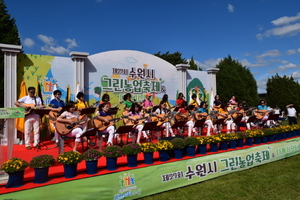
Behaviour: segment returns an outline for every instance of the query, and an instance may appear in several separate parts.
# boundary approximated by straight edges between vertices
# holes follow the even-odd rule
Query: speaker
[[[170,141],[175,138],[180,138],[185,139],[184,136],[177,136],[175,137],[161,137],[160,140],[165,140]]]

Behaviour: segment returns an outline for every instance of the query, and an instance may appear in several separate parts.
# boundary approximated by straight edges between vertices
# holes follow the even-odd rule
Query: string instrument
[[[141,119],[139,115],[134,116],[130,116],[136,119],[134,120],[131,119],[127,120],[127,123],[124,122],[127,126],[130,125],[136,126],[143,123],[145,120],[146,119],[153,115],[153,114],[148,115],[150,116],[142,117]]]
[[[45,108],[45,106],[35,106],[35,104],[33,103],[29,104],[21,103],[21,106],[26,107],[25,110],[25,115],[32,114],[33,114],[34,110],[41,109]]]
[[[52,123],[56,123],[57,119],[61,113],[62,107],[58,107],[60,108],[56,108],[60,110],[59,112],[51,110],[48,115],[49,115],[49,122]]]
[[[157,126],[161,126],[163,123],[168,122],[169,122],[170,118],[172,118],[175,116],[171,114],[166,116],[165,112],[164,114],[158,114],[151,118],[153,122],[157,122]]]
[[[189,114],[187,111],[186,113],[177,113],[175,116],[175,120],[178,121],[189,121],[191,119],[192,115],[193,114]]]
[[[98,131],[102,131],[106,129],[107,127],[112,126],[116,123],[115,122],[123,118],[127,118],[129,116],[125,116],[117,118],[112,118],[112,116],[100,116],[103,118],[107,119],[109,122],[108,123],[102,120],[99,120],[96,115],[93,120],[93,124],[96,129],[98,129]]]
[[[254,111],[254,113],[257,119],[261,119],[269,113],[275,111],[273,110],[267,110],[266,109],[262,110]]]
[[[232,116],[234,119],[240,115],[244,115],[242,116],[247,115],[245,114],[253,110],[254,109],[256,108],[250,108],[247,110],[242,109],[237,111],[233,114],[232,115]]]
[[[235,110],[237,106],[238,105],[228,105],[227,107],[227,111]]]
[[[72,124],[68,123],[56,122],[56,128],[57,132],[61,135],[66,135],[72,131],[74,129],[78,127],[78,123],[79,124],[83,122],[85,122],[89,119],[79,120],[76,118],[72,118],[70,119],[74,122]]]

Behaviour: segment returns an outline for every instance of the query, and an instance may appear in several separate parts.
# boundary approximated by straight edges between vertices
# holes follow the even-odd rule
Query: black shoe
[[[93,142],[89,142],[88,145],[92,147],[93,147],[97,144]]]

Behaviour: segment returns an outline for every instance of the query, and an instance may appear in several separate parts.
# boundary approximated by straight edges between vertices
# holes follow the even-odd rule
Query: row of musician
[[[109,95],[105,93],[102,97],[102,102],[99,102],[95,116],[91,118],[81,112],[88,107],[87,103],[84,99],[84,94],[80,92],[77,95],[77,102],[70,101],[65,104],[61,99],[61,91],[57,90],[53,92],[55,98],[51,100],[50,105],[49,120],[55,129],[55,140],[58,145],[59,135],[65,135],[69,137],[75,137],[75,141],[73,151],[76,151],[78,145],[81,140],[81,136],[87,131],[88,125],[88,121],[92,120],[94,127],[101,133],[107,133],[108,137],[107,141],[107,145],[113,145],[113,140],[114,136],[120,143],[121,139],[119,134],[115,134],[116,130],[114,124],[117,121],[122,119],[125,125],[130,125],[138,131],[136,142],[139,144],[142,136],[148,141],[149,140],[147,132],[143,131],[144,123],[151,121],[156,121],[158,126],[164,128],[166,133],[166,137],[175,136],[171,125],[177,122],[184,122],[183,125],[188,127],[188,137],[198,128],[194,126],[196,122],[202,120],[207,127],[207,135],[210,135],[211,132],[216,133],[220,132],[220,124],[227,123],[227,133],[235,131],[236,127],[234,121],[238,116],[242,116],[241,122],[247,122],[249,113],[255,108],[245,110],[242,103],[236,103],[234,96],[229,103],[221,103],[218,95],[216,95],[212,111],[209,114],[206,102],[197,103],[196,95],[192,95],[192,101],[188,104],[184,99],[184,95],[179,93],[175,106],[170,105],[167,94],[164,95],[159,105],[155,106],[151,99],[151,94],[147,93],[144,101],[138,103],[131,100],[131,94],[129,93],[123,96],[124,101],[112,107],[110,102]],[[28,95],[15,102],[15,105],[19,107],[25,107],[26,116],[25,117],[25,128],[24,132],[25,138],[25,146],[27,150],[31,149],[30,140],[30,132],[34,129],[34,147],[37,148],[39,143],[39,127],[40,119],[37,113],[38,109],[44,108],[40,98],[35,95],[35,87],[28,87]],[[257,108],[254,112],[257,119],[262,119],[271,111]],[[113,109],[118,107],[122,103],[124,104],[122,117],[114,118]],[[87,138],[84,138],[91,146],[95,144]],[[255,124],[247,123],[247,128]]]

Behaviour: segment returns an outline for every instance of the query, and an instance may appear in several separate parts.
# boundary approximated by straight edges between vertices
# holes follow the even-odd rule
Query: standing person
[[[100,110],[96,113],[96,117],[95,118],[108,124],[110,125],[99,133],[106,133],[110,134],[108,136],[107,146],[113,145],[113,139],[115,131],[115,127],[114,126],[109,124],[109,119],[111,118],[107,118],[107,116],[111,116],[110,111],[109,113],[109,108],[107,103],[102,103],[101,105],[100,103],[98,110]],[[119,135],[116,135],[119,143],[122,140],[119,137]],[[101,145],[100,143],[99,145]]]
[[[35,95],[35,91],[36,91],[34,87],[28,87],[28,91],[29,95],[23,97],[17,101],[15,103],[16,106],[25,108],[25,111],[28,111],[29,113],[25,115],[24,133],[25,141],[25,146],[27,150],[31,150],[30,138],[30,134],[33,127],[34,133],[34,148],[37,148],[39,143],[40,134],[39,130],[40,124],[40,116],[34,112],[30,112],[32,107],[42,106],[42,102],[40,97],[36,96]],[[29,104],[33,104],[31,106],[27,105]]]
[[[142,103],[141,102],[142,107],[145,112],[149,113],[154,106],[154,104],[151,100],[151,95],[150,93],[146,93],[145,95],[146,97]]]
[[[161,101],[158,108],[154,111],[154,115],[155,113],[157,117],[161,119],[159,120],[165,120],[166,115],[169,113],[167,109],[166,108],[166,103],[162,101]],[[166,132],[166,137],[169,137],[169,132],[170,132],[172,137],[176,137],[175,136],[171,127],[171,125],[169,121],[166,121],[159,126],[165,128]]]
[[[140,107],[137,103],[133,103],[131,107],[130,111],[128,115],[128,119],[135,121],[133,122],[138,122],[140,117],[141,119],[143,116],[141,112],[140,111]],[[143,132],[143,136],[146,138],[147,142],[149,139],[145,131],[142,131],[142,130],[144,126],[140,123],[139,123],[133,128],[137,130],[138,130],[137,143],[140,144],[140,139]]]
[[[290,104],[286,106],[287,110],[287,114],[289,122],[289,125],[296,124],[297,124],[297,113],[296,109],[295,109],[293,104]]]
[[[73,101],[70,101],[66,103],[66,111],[65,111],[57,118],[57,122],[64,124],[69,124],[73,125],[74,123],[75,122],[71,119],[75,119],[74,118],[78,121],[82,119],[80,119],[80,114],[76,111],[74,110],[76,109],[75,104]],[[88,122],[84,122],[84,121],[80,123],[79,123],[77,128],[73,129],[72,129],[70,133],[66,134],[67,137],[75,137],[74,148],[73,146],[73,151],[77,151],[77,148],[80,141],[80,137],[82,136],[84,132],[82,124],[83,125],[87,123]],[[60,124],[56,124],[57,128],[59,129]],[[87,141],[86,137],[82,138]],[[86,120],[88,120],[87,118]]]
[[[60,99],[62,94],[60,90],[55,90],[53,93],[53,94],[55,98],[50,101],[51,111],[49,114],[49,119],[51,124],[54,128],[55,130],[55,134],[54,132],[56,146],[58,146],[59,139],[59,135],[56,129],[55,124],[58,116],[61,111],[65,106],[64,102]]]

